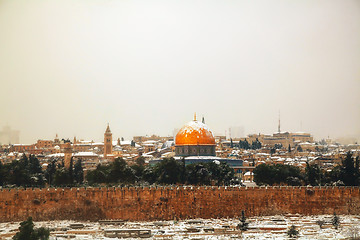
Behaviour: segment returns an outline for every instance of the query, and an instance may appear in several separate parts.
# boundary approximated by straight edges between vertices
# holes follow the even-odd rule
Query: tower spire
[[[196,116],[196,111],[194,114],[194,121],[197,121]]]
[[[111,132],[109,125],[109,122],[107,125],[106,132],[110,132],[109,133]]]
[[[281,132],[280,127],[280,112],[279,110],[279,114],[278,127],[278,133],[280,133]]]

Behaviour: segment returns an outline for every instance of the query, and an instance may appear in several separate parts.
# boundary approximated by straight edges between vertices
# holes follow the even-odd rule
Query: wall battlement
[[[247,216],[271,215],[276,214],[297,213],[306,215],[325,214],[333,214],[334,210],[338,214],[360,214],[360,187],[299,187],[285,186],[263,187],[216,187],[206,186],[198,187],[194,186],[176,187],[138,187],[68,188],[0,189],[0,222],[21,221],[31,216],[36,220],[62,220],[66,219],[81,220],[117,219],[137,221],[135,220],[166,220],[196,218],[208,218],[237,217],[241,215],[241,211],[245,210]]]

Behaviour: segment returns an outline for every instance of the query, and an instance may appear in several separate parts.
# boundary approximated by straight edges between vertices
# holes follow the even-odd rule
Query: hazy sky
[[[115,138],[149,134],[172,135],[173,130],[192,120],[194,112],[204,117],[213,132],[222,134],[231,126],[243,126],[246,133],[272,133],[277,130],[278,114],[280,109],[282,131],[307,131],[314,134],[315,138],[344,136],[354,134],[360,135],[360,1],[333,0],[317,1],[300,1],[162,0],[127,1],[123,0],[77,0],[31,1],[0,0],[0,127],[8,124],[13,128],[21,131],[20,139],[21,143],[31,143],[38,139],[53,139],[57,132],[60,138],[74,138],[101,140],[108,121]]]

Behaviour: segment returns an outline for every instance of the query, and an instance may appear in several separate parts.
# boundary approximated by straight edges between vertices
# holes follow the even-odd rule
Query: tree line
[[[172,158],[166,158],[155,165],[149,165],[145,166],[142,158],[138,159],[135,165],[130,166],[121,158],[116,158],[113,162],[107,165],[98,165],[97,168],[88,172],[86,178],[89,184],[89,185],[104,184],[132,184],[136,183],[161,184],[179,184],[202,185],[229,185],[234,178],[234,170],[225,163],[214,162],[204,163],[198,163],[186,165],[184,160],[179,161]]]
[[[345,159],[343,159],[340,165],[333,167],[329,172],[322,169],[316,164],[307,163],[305,169],[303,170],[296,166],[277,164],[259,164],[254,170],[254,180],[257,185],[285,185],[298,186],[302,185],[321,186],[329,185],[342,186],[360,186],[359,157],[354,158],[350,152],[348,152]]]
[[[179,184],[202,185],[229,185],[234,179],[234,170],[224,163],[214,162],[190,164],[185,166],[185,160],[179,161],[172,158],[167,158],[155,165],[145,165],[144,158],[141,157],[136,160],[136,164],[129,166],[125,160],[121,158],[117,158],[112,162],[108,164],[101,164],[97,165],[96,169],[88,171],[85,179],[81,158],[75,162],[72,157],[68,168],[64,166],[64,161],[60,161],[56,159],[50,160],[45,170],[43,170],[38,159],[33,155],[28,156],[23,154],[20,160],[13,160],[11,163],[5,164],[0,163],[0,186],[15,187],[39,187],[52,186],[56,187],[60,186],[111,185],[146,184]]]
[[[239,142],[237,146],[238,147],[241,149],[245,149],[246,150],[251,149],[255,150],[257,149],[261,149],[262,145],[260,141],[259,141],[257,137],[255,141],[254,140],[251,144],[246,140],[248,139],[243,140],[245,141],[239,140]],[[237,145],[233,144],[232,138],[231,140],[230,147],[232,148],[236,146]]]
[[[65,168],[63,161],[57,161],[56,159],[52,159],[45,170],[43,170],[37,157],[31,154],[28,156],[24,153],[19,160],[14,160],[10,163],[4,164],[0,163],[0,186],[44,187],[45,185],[54,186],[70,186],[82,184],[84,179],[84,175],[81,158],[74,163],[73,158],[71,159],[69,168]]]
[[[178,184],[201,185],[227,185],[238,182],[235,176],[234,170],[225,163],[221,163],[216,161],[207,163],[198,163],[185,165],[185,160],[176,160],[173,158],[168,158],[164,159],[155,165],[145,165],[144,159],[141,157],[136,160],[136,164],[129,166],[125,160],[121,158],[117,158],[109,164],[105,165],[101,164],[97,165],[96,169],[88,171],[85,180],[81,159],[78,159],[75,163],[72,157],[69,168],[64,167],[64,162],[54,159],[49,162],[45,170],[43,170],[38,159],[33,155],[26,156],[24,153],[20,160],[15,160],[10,163],[4,164],[0,163],[0,186],[44,187],[45,186],[72,186],[95,185],[158,184]],[[307,185],[318,186],[322,185],[351,186],[359,186],[360,182],[359,157],[354,158],[349,151],[346,157],[340,165],[334,167],[329,171],[325,171],[315,164],[307,163],[304,170],[295,166],[279,164],[260,164],[254,170],[254,180],[257,185],[289,185],[294,186]]]

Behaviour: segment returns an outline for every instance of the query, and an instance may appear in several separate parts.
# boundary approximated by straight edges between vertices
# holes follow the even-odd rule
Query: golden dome
[[[178,145],[215,145],[215,139],[212,133],[209,129],[208,126],[201,122],[195,120],[190,122],[181,128],[177,134],[175,140],[175,144]]]

